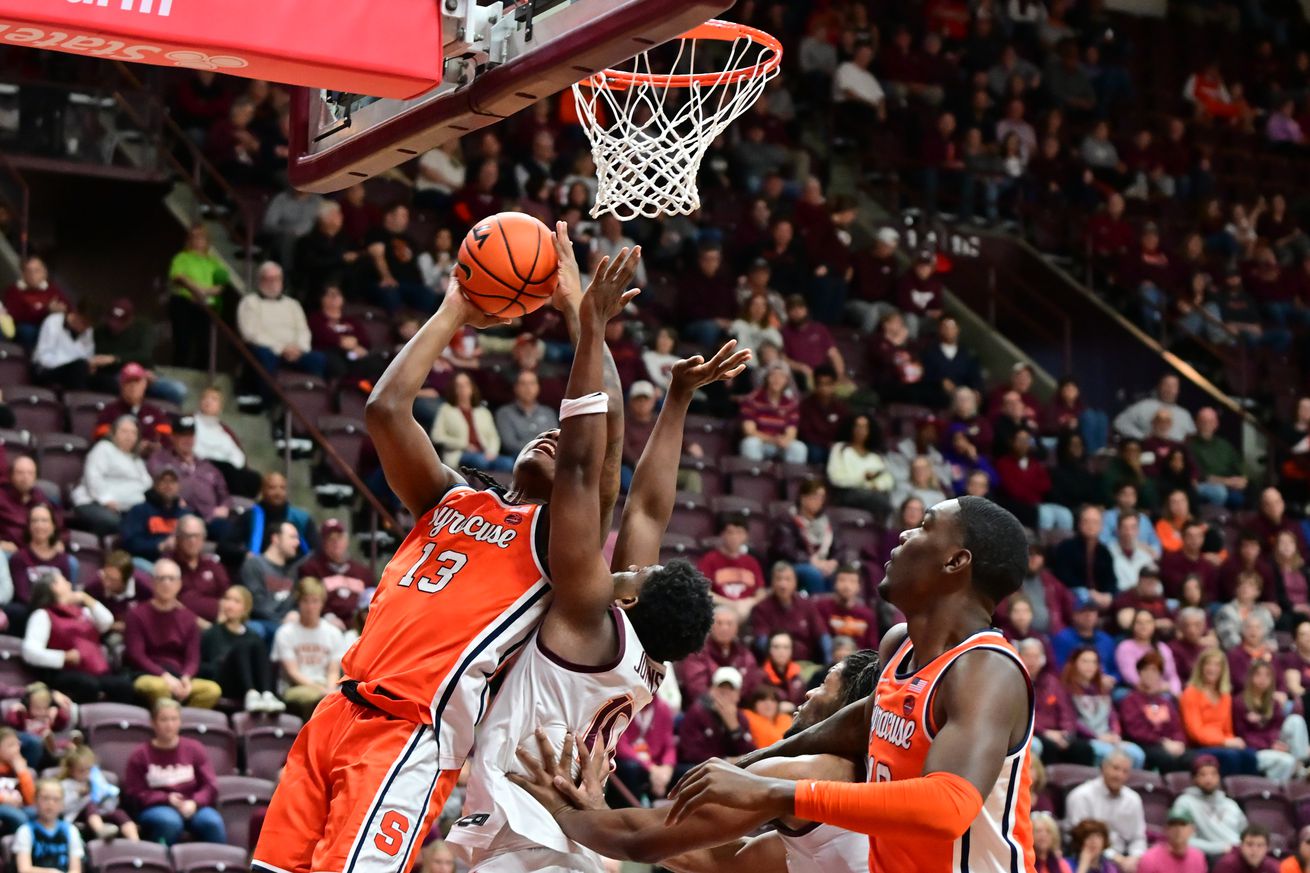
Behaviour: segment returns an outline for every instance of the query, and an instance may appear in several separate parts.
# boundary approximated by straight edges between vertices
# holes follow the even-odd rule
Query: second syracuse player
[[[920,528],[903,532],[878,593],[904,613],[907,623],[888,632],[879,648],[884,667],[873,696],[824,722],[738,761],[744,767],[766,757],[830,753],[868,755],[868,782],[859,784],[762,778],[715,759],[689,773],[674,791],[668,822],[675,825],[711,803],[754,811],[756,824],[785,814],[868,834],[870,873],[1015,873],[1034,870],[1028,766],[1034,715],[1033,684],[1015,650],[990,624],[996,604],[1019,589],[1027,566],[1026,536],[1016,517],[987,499],[967,496],[937,504],[926,513]]]
[[[548,501],[553,485],[557,432],[546,432],[526,445],[516,461],[511,490],[474,491],[456,472],[443,466],[426,431],[413,419],[412,403],[435,361],[465,324],[480,328],[499,323],[470,304],[453,281],[439,309],[391,362],[369,399],[365,415],[389,484],[418,521],[383,572],[362,636],[343,658],[343,691],[325,698],[297,738],[272,801],[251,866],[262,873],[405,873],[453,788],[489,701],[491,680],[527,639],[550,603],[551,583],[547,569]],[[610,398],[600,502],[608,514],[617,495],[622,433],[622,400],[613,363],[606,352],[605,389]],[[577,340],[582,296],[578,270],[561,221],[555,235],[561,270],[554,303]],[[605,279],[627,287],[631,272],[612,271]],[[595,531],[597,549],[606,530]]]

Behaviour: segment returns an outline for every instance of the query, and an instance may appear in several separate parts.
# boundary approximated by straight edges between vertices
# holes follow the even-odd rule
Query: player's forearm
[[[572,809],[557,815],[557,822],[569,838],[609,858],[639,863],[668,865],[664,859],[710,848],[741,834],[720,816],[719,812],[732,813],[720,807],[715,807],[675,828],[665,826],[666,813],[665,809],[583,810]]]
[[[835,715],[807,729],[767,747],[746,755],[737,761],[738,766],[745,768],[761,760],[777,757],[797,757],[805,755],[831,754],[851,758],[860,758],[867,754],[869,716],[867,701],[859,701],[849,705]]]
[[[556,464],[556,481],[578,479],[595,494],[603,462],[602,452],[606,430],[605,421],[595,414],[583,414],[566,418],[561,421],[561,433]],[[603,381],[602,370],[604,347],[603,333],[604,323],[601,317],[588,311],[583,313],[580,333],[565,395],[567,400],[575,400],[601,391]]]
[[[367,411],[371,416],[396,414],[411,418],[413,402],[426,380],[434,362],[441,356],[462,326],[452,311],[442,308],[431,317],[393,359],[375,386],[368,401]]]
[[[675,500],[677,484],[675,472],[680,464],[686,417],[691,398],[690,394],[670,390],[648,442],[644,449],[634,473],[629,493],[628,504],[634,505],[663,528],[671,516]]]
[[[620,489],[620,473],[622,465],[622,443],[624,431],[624,400],[622,384],[608,344],[602,344],[602,390],[607,395],[609,405],[606,417],[606,444],[600,482],[600,496],[601,516],[600,536],[602,543],[609,532],[611,515]],[[581,338],[581,316],[578,310],[570,306],[561,311],[570,340],[576,348]]]

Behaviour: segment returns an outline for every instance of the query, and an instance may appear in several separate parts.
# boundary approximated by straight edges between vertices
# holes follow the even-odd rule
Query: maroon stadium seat
[[[177,873],[244,873],[249,870],[248,852],[243,848],[233,845],[209,843],[180,843],[171,847],[172,866]]]
[[[262,778],[274,778],[284,763],[301,724],[300,720],[294,716],[283,714],[262,714],[238,713],[233,716],[233,724],[241,741],[244,754],[244,774]]]
[[[88,842],[86,848],[91,867],[100,873],[172,873],[173,868],[167,848],[161,844],[145,841],[134,841],[118,840],[108,841],[96,839]]]
[[[764,544],[767,538],[768,520],[764,506],[758,501],[752,498],[733,495],[722,495],[711,500],[711,507],[718,520],[725,516],[740,515],[746,518],[748,525],[748,542],[759,546]]]
[[[714,533],[715,523],[714,516],[705,500],[698,495],[680,492],[677,496],[667,531],[696,539],[710,536]]]
[[[29,381],[29,367],[27,354],[19,344],[10,342],[0,342],[0,385],[21,385]]]
[[[4,400],[14,414],[17,427],[30,431],[35,434],[59,432],[64,429],[65,410],[54,392],[48,389],[32,386],[17,385],[4,387]]]
[[[684,445],[694,444],[700,446],[704,458],[712,462],[731,453],[734,447],[733,440],[735,425],[721,419],[697,415],[687,415],[684,427]]]
[[[1274,833],[1289,833],[1295,830],[1296,806],[1288,797],[1281,784],[1267,778],[1254,776],[1230,776],[1224,779],[1224,791],[1242,807],[1250,823],[1263,825]]]
[[[364,419],[367,395],[358,383],[348,383],[343,381],[337,393],[337,403],[339,415],[360,420]]]
[[[1189,772],[1171,772],[1164,775],[1166,784],[1171,791],[1176,795],[1181,794],[1184,790],[1192,785],[1192,778]]]
[[[1071,790],[1082,784],[1098,777],[1100,772],[1098,768],[1089,766],[1073,764],[1052,764],[1047,769],[1047,778],[1048,788],[1056,802],[1057,808],[1062,816],[1064,807],[1064,799]]]
[[[97,419],[103,410],[117,399],[114,395],[92,392],[79,392],[71,391],[64,394],[64,402],[70,418],[69,431],[87,439],[92,439]]]
[[[332,413],[332,397],[324,380],[312,375],[283,370],[277,374],[277,381],[290,402],[308,421],[316,423],[325,416]],[[292,420],[292,431],[297,434],[302,433],[302,427],[293,415]]]
[[[217,775],[233,774],[237,773],[237,745],[236,736],[225,714],[212,710],[189,707],[184,707],[182,711],[182,723],[181,734],[195,740],[205,747]]]
[[[31,442],[31,434],[23,429],[11,429],[5,428],[0,430],[0,446],[4,446],[9,453],[11,462],[14,455],[29,449]]]
[[[80,706],[80,722],[88,744],[96,750],[104,769],[122,774],[129,757],[138,746],[153,739],[154,733],[148,710],[128,704],[106,703],[93,703]]]
[[[826,482],[826,473],[823,467],[805,464],[783,463],[779,465],[778,471],[783,483],[784,494],[789,501],[795,501],[798,497],[801,484],[808,479],[816,479],[821,482]]]
[[[701,479],[701,495],[707,498],[713,498],[724,494],[724,485],[723,476],[718,466],[717,458],[695,458],[685,455],[680,461],[680,469],[695,472]]]
[[[335,415],[326,415],[316,422],[328,442],[342,457],[352,470],[358,470],[362,448],[368,437],[365,422],[361,419]],[[334,468],[333,474],[344,478],[344,472]]]
[[[676,533],[668,532],[660,542],[660,560],[662,564],[674,559],[683,559],[695,564],[700,554],[700,538],[688,536]]]
[[[379,307],[360,304],[347,304],[344,309],[345,314],[354,317],[363,329],[365,336],[364,340],[370,350],[384,352],[392,346],[392,329],[390,320],[385,310]]]
[[[734,456],[722,457],[721,468],[729,480],[728,492],[736,496],[748,497],[759,501],[765,505],[778,498],[780,492],[776,478],[776,466],[771,462],[756,462]]]
[[[863,509],[848,507],[833,506],[828,508],[827,514],[833,526],[839,529],[848,528],[881,528],[873,514]]]
[[[254,777],[229,775],[217,777],[218,800],[216,805],[225,823],[228,841],[233,846],[247,846],[249,841],[249,821],[252,814],[257,808],[267,805],[276,787],[274,781]]]
[[[81,481],[85,459],[90,447],[86,439],[75,434],[51,432],[36,434],[35,441],[38,457],[39,470],[42,477],[56,483],[64,493],[69,491]]]
[[[90,532],[70,529],[67,533],[67,547],[70,554],[78,560],[77,580],[72,580],[80,587],[84,587],[97,577],[104,562],[104,552],[99,538]]]

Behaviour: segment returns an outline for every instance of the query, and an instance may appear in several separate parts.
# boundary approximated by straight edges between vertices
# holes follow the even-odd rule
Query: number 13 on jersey
[[[451,550],[443,551],[438,555],[430,568],[424,568],[436,547],[436,543],[428,542],[423,548],[421,556],[398,582],[398,587],[416,587],[418,591],[425,593],[436,593],[445,588],[468,561],[466,554]],[[417,575],[423,570],[425,575]],[[418,576],[416,585],[414,579]]]

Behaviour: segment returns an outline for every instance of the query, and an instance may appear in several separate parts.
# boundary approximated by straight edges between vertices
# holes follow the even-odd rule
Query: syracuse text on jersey
[[[489,523],[481,516],[476,514],[468,516],[448,506],[443,506],[434,514],[428,536],[434,539],[444,530],[451,535],[461,535],[466,536],[478,542],[488,543],[504,549],[517,537],[518,531],[501,525]],[[516,517],[514,513],[505,518],[507,523],[514,524]]]

